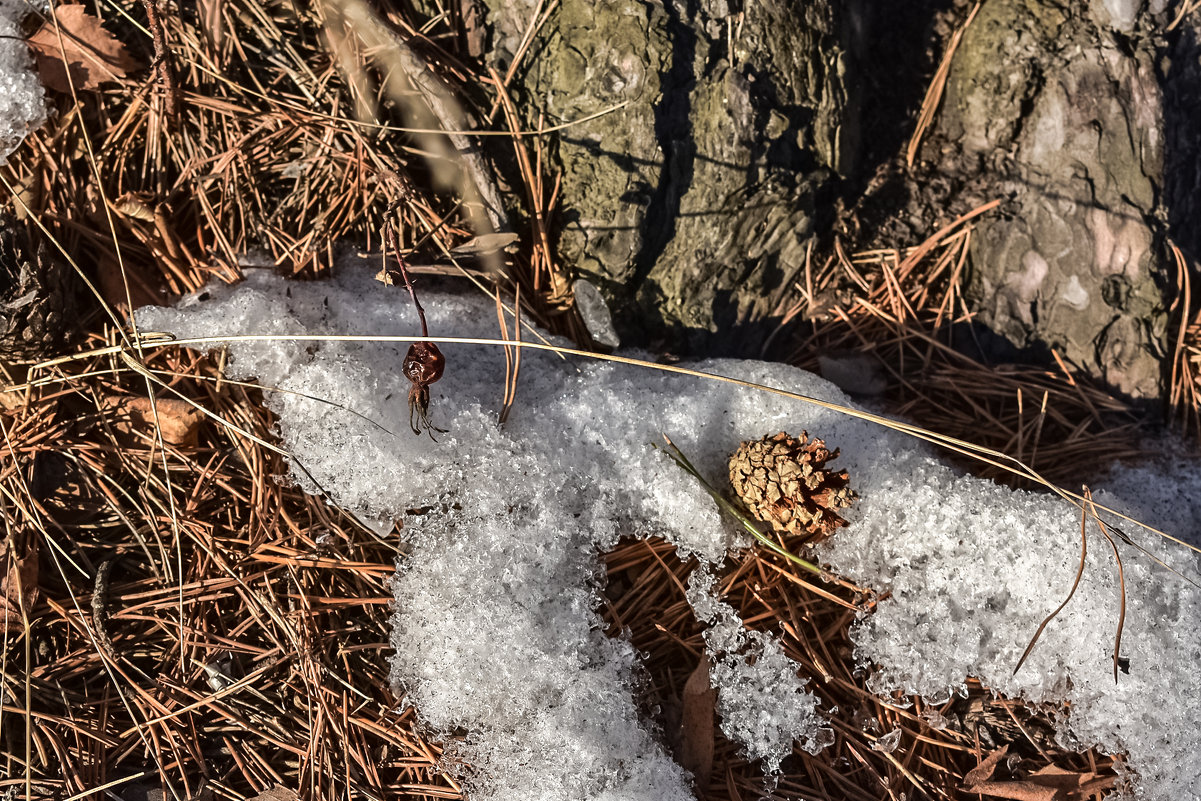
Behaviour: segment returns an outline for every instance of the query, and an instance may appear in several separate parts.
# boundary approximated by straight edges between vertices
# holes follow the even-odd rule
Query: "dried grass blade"
[[[1088,511],[1082,506],[1081,513],[1081,550],[1079,566],[1071,589],[1064,601],[1049,615],[1041,622],[1014,669],[1013,675],[1016,675],[1028,657],[1046,627],[1068,604],[1076,592],[1084,572],[1087,553],[1087,532],[1086,528]],[[1086,487],[1085,494],[1089,493]]]
[[[1127,607],[1126,603],[1127,597],[1124,575],[1124,566],[1116,543],[1106,525],[1097,512],[1092,500],[1091,492],[1086,486],[1083,493],[1088,507],[1103,535],[1110,544],[1114,554],[1118,572],[1120,596],[1120,606],[1113,653],[1113,671],[1115,684],[1117,683],[1120,663],[1120,648]]]
[[[1189,265],[1180,249],[1174,243],[1168,242],[1176,265],[1177,286],[1178,290],[1177,300],[1181,306],[1179,314],[1178,334],[1171,372],[1169,387],[1170,393],[1169,404],[1179,415],[1180,401],[1184,394],[1184,386],[1181,380],[1181,372],[1186,383],[1189,378],[1187,368],[1187,358],[1185,344],[1190,321],[1190,307],[1191,293]]]
[[[501,413],[500,422],[503,426],[516,399],[517,383],[521,367],[522,349],[519,345],[514,347],[513,370],[506,389],[507,401]],[[515,286],[514,315],[514,329],[516,340],[520,343],[521,331],[521,286],[518,282]]]
[[[1176,16],[1166,28],[1166,32],[1171,32],[1183,21],[1186,16],[1201,7],[1201,0],[1191,0],[1191,2],[1186,2],[1182,4]]]
[[[505,368],[504,391],[501,410],[498,416],[498,425],[503,426],[508,414],[511,404],[510,393],[511,379],[513,371],[514,347],[506,344],[502,349],[504,354],[505,362]],[[498,324],[503,339],[508,340],[508,330],[504,315],[504,309],[501,300],[500,290],[498,286],[494,294]]]

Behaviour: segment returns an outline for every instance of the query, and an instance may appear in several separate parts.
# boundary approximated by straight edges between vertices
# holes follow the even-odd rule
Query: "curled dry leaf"
[[[967,792],[1015,801],[1068,801],[1075,798],[1086,797],[1092,792],[1107,789],[1112,785],[1112,777],[1101,778],[1096,774],[1065,770],[1053,765],[1047,765],[1020,780],[994,781],[992,777],[998,763],[1007,753],[1009,747],[1005,746],[991,753],[983,762],[964,777],[963,788]]]
[[[503,233],[493,233],[480,235],[452,249],[451,253],[456,256],[475,256],[497,252],[506,248],[518,241],[519,237],[516,233],[507,232]]]
[[[154,405],[157,409],[157,422],[161,429],[164,442],[174,446],[190,447],[197,445],[199,428],[204,415],[192,405],[181,399],[169,398],[157,398]],[[104,402],[104,410],[115,414],[112,424],[117,434],[132,435],[134,431],[144,432],[152,431],[156,421],[155,410],[149,398],[137,397],[109,396]]]
[[[36,602],[38,594],[38,546],[36,538],[12,536],[0,540],[0,591],[0,630],[14,631],[22,629],[24,616],[28,614]]]
[[[112,206],[120,215],[134,219],[150,222],[155,221],[155,210],[153,206],[153,198],[147,193],[139,193],[127,192],[112,202]]]
[[[88,13],[83,5],[64,5],[54,7],[54,20],[48,19],[26,40],[35,58],[38,72],[44,86],[54,91],[69,94],[73,90],[94,90],[104,83],[119,80],[141,67],[141,63],[131,55],[123,44],[104,28],[98,18]]]
[[[963,781],[964,789],[970,789],[990,779],[995,771],[997,764],[1008,753],[1008,745],[1005,745],[993,752],[978,765],[966,774]]]
[[[1028,781],[1006,781],[1000,782],[986,781],[972,787],[970,792],[1016,801],[1058,801],[1063,798],[1055,788],[1044,787]]]
[[[550,276],[550,291],[542,301],[547,305],[549,315],[563,314],[574,305],[574,293],[571,285],[559,271],[551,271]]]
[[[298,801],[299,796],[297,792],[282,785],[276,785],[269,788],[251,799],[251,801]]]

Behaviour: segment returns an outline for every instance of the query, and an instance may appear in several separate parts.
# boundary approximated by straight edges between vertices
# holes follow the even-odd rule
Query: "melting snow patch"
[[[772,395],[692,378],[529,351],[524,356],[516,405],[504,430],[494,423],[504,379],[503,357],[493,348],[446,345],[447,376],[432,387],[434,423],[451,430],[436,443],[408,432],[407,383],[399,369],[408,344],[327,342],[231,342],[231,374],[344,405],[390,429],[298,394],[268,393],[286,446],[333,498],[366,519],[402,518],[412,553],[397,567],[393,678],[433,728],[470,732],[449,760],[472,767],[466,778],[473,798],[690,799],[689,782],[636,711],[634,689],[638,656],[626,641],[604,637],[597,611],[603,572],[596,554],[624,535],[662,535],[708,563],[745,544],[697,483],[649,445],[667,432],[705,476],[718,479],[739,440],[803,429],[837,447],[861,499],[819,556],[840,573],[892,595],[853,630],[860,659],[879,665],[872,687],[944,697],[971,675],[1010,695],[1071,704],[1062,737],[1073,744],[1129,753],[1135,793],[1152,800],[1201,799],[1201,592],[1119,540],[1130,595],[1122,650],[1131,667],[1115,686],[1110,657],[1119,602],[1112,553],[1094,535],[1082,587],[1016,676],[1012,670],[1030,636],[1070,587],[1079,557],[1079,516],[1057,498],[1013,491],[957,473],[913,440],[849,417]],[[240,287],[209,289],[210,299],[177,310],[142,309],[138,324],[184,337],[250,334],[410,335],[417,327],[404,293],[349,273],[330,283],[289,283],[255,271]],[[700,618],[708,622],[724,730],[772,765],[794,739],[814,751],[829,740],[818,714],[820,685],[805,684],[771,639],[743,631],[733,610],[706,591],[700,575],[689,594]],[[1126,470],[1110,476],[1117,493],[1097,495],[1189,538],[1197,531],[1198,468]],[[441,336],[495,336],[491,300],[425,294],[431,330]],[[822,379],[785,365],[713,360],[697,367],[845,404],[847,398]],[[1195,580],[1199,564],[1191,554],[1123,524],[1132,539]],[[760,655],[761,670],[729,658],[750,648]],[[433,512],[405,517],[405,510],[427,505]]]

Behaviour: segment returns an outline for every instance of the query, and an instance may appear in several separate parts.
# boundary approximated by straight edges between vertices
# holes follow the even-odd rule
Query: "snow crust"
[[[19,145],[27,134],[45,122],[44,92],[41,83],[32,69],[32,61],[22,37],[19,25],[21,18],[30,8],[29,3],[22,0],[0,0],[0,160],[6,159]]]
[[[622,535],[666,535],[683,551],[716,563],[729,548],[747,545],[698,485],[649,444],[667,433],[716,486],[738,441],[780,431],[806,431],[839,448],[860,500],[818,556],[840,573],[891,595],[853,629],[859,660],[876,666],[871,686],[944,700],[972,676],[1009,695],[1070,704],[1061,736],[1073,744],[1129,753],[1133,795],[1158,800],[1201,798],[1201,591],[1119,540],[1129,597],[1122,651],[1131,667],[1115,686],[1110,656],[1118,612],[1117,584],[1110,547],[1091,529],[1086,573],[1075,599],[1047,629],[1021,672],[1012,671],[1035,628],[1068,592],[1079,557],[1079,512],[1057,498],[1009,490],[956,472],[914,440],[846,416],[781,397],[688,377],[526,351],[516,405],[503,431],[494,423],[503,388],[503,358],[497,348],[446,345],[447,376],[432,387],[434,422],[451,430],[436,443],[408,432],[407,387],[400,369],[407,343],[232,343],[230,373],[341,404],[397,433],[387,433],[351,413],[295,394],[269,394],[285,444],[332,498],[363,517],[401,521],[412,551],[397,570],[393,678],[435,730],[467,729],[468,740],[448,755],[448,767],[465,776],[474,799],[684,799],[692,797],[687,775],[673,763],[634,704],[638,656],[625,641],[604,637],[596,611],[602,574],[596,554]],[[238,288],[215,288],[175,310],[142,309],[139,326],[189,337],[252,334],[411,334],[417,327],[404,293],[349,273],[330,283],[291,283],[254,271]],[[740,630],[735,612],[711,593],[712,576],[696,575],[688,597],[704,622],[724,730],[771,767],[792,738],[814,751],[826,743],[820,715],[821,677],[805,684],[770,638]],[[1168,468],[1115,469],[1097,496],[1179,536],[1196,537],[1201,469],[1180,461]],[[431,331],[442,336],[496,336],[491,300],[424,293]],[[792,367],[750,361],[709,361],[696,367],[851,405],[833,385]],[[1123,532],[1195,581],[1200,567],[1194,555],[1123,523]],[[761,671],[730,658],[750,648],[760,654]]]

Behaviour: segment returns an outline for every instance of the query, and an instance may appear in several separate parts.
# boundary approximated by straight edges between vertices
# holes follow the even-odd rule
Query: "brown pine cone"
[[[730,480],[735,493],[755,518],[768,523],[778,532],[793,535],[802,535],[814,540],[828,536],[837,528],[847,524],[836,512],[849,506],[858,497],[849,487],[848,472],[828,469],[826,463],[838,457],[839,450],[829,451],[821,439],[808,440],[807,431],[798,439],[782,432],[760,440],[742,443],[729,462]]]
[[[33,361],[54,354],[66,345],[74,328],[74,320],[77,310],[74,276],[69,266],[51,256],[49,249],[41,241],[34,249],[20,224],[0,211],[0,358],[15,361]]]

